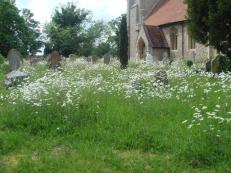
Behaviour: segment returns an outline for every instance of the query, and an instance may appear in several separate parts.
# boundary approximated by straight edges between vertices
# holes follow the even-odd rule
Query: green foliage
[[[231,60],[226,56],[222,55],[218,55],[217,58],[219,58],[220,62],[221,70],[223,72],[231,72]]]
[[[123,14],[122,16],[121,14],[121,16],[114,19],[108,22],[110,23],[108,23],[111,33],[108,38],[108,42],[110,43],[112,48],[111,49],[110,53],[114,56],[119,57],[119,40],[120,40],[119,36],[120,30],[120,26]]]
[[[121,68],[127,68],[128,64],[128,39],[127,22],[127,17],[128,16],[124,15],[123,14],[120,26],[119,39],[119,55],[121,66]]]
[[[5,61],[5,59],[1,53],[0,55],[0,65],[4,63]]]
[[[40,47],[40,45],[36,46],[38,37],[39,37],[40,32],[36,29],[38,25],[33,25],[38,23],[32,19],[32,13],[28,10],[24,10],[23,15],[21,17],[20,12],[16,6],[15,7],[15,2],[10,0],[0,0],[0,50],[5,57],[11,48],[15,48],[19,50],[22,54],[26,54],[33,50],[34,51]]]
[[[27,29],[27,30],[23,32],[28,36],[25,38],[27,43],[26,47],[29,52],[29,53],[34,54],[39,51],[39,50],[43,45],[39,24],[39,22],[33,19],[34,14],[29,10],[27,9],[23,9],[22,14],[23,18],[24,18]]]
[[[169,98],[159,98],[161,94],[153,98],[146,95],[139,100],[137,96],[143,96],[143,92],[137,95],[124,93],[122,88],[126,87],[132,77],[142,75],[141,79],[152,87],[153,76],[147,77],[147,73],[151,74],[161,67],[138,65],[129,68],[129,73],[120,70],[117,65],[105,66],[100,63],[99,67],[80,64],[66,61],[62,73],[52,72],[47,77],[47,69],[45,63],[34,67],[26,67],[30,72],[32,81],[29,87],[15,88],[11,90],[0,89],[1,96],[12,96],[15,89],[23,92],[27,100],[41,88],[40,95],[30,102],[24,102],[21,97],[12,104],[8,97],[0,98],[0,172],[45,173],[66,172],[70,173],[83,172],[95,173],[100,172],[142,173],[165,172],[213,173],[217,172],[222,173],[231,172],[231,139],[230,134],[231,126],[230,122],[223,122],[218,119],[217,123],[213,123],[202,113],[218,111],[216,115],[229,118],[230,104],[231,92],[229,86],[230,78],[211,78],[203,73],[190,75],[191,69],[186,69],[187,75],[182,76],[186,66],[182,63],[182,68],[176,67],[169,71],[174,77],[169,79],[170,89],[173,96]],[[67,97],[66,93],[73,90],[70,98],[72,102],[63,107],[59,106]],[[57,85],[59,79],[66,84],[62,86],[48,88],[53,82]],[[205,118],[198,123],[194,121],[193,117]],[[163,93],[169,92],[167,87],[163,89]],[[145,86],[142,91],[152,89]],[[192,122],[195,127],[187,128]],[[86,85],[85,81],[90,81],[91,85]],[[204,93],[204,89],[209,89],[209,93]],[[35,103],[42,99],[41,105]],[[48,87],[44,87],[43,83],[48,83]],[[220,137],[216,136],[219,128]],[[188,124],[182,122],[188,119]],[[217,104],[222,105],[218,110]],[[111,89],[103,91],[106,87]],[[42,80],[46,74],[46,80]],[[69,88],[68,83],[73,86]],[[130,92],[133,88],[128,88]],[[205,104],[207,108],[202,108]],[[81,90],[78,85],[81,85]]]
[[[46,52],[51,49],[53,50],[57,50],[63,55],[67,57],[68,56],[75,53],[80,51],[81,46],[80,46],[83,42],[84,38],[83,36],[84,24],[88,19],[89,12],[83,9],[80,9],[76,7],[73,3],[67,3],[66,5],[56,9],[54,14],[52,18],[52,22],[46,25],[46,27],[45,31],[48,37],[50,42],[49,41],[46,45]]]
[[[106,54],[110,52],[110,44],[108,43],[103,43],[99,44],[96,48],[93,49],[93,55],[98,56],[96,57],[101,57],[101,58]]]
[[[218,51],[224,54],[226,54],[231,60],[231,49],[230,51],[231,43],[231,37],[230,33],[231,29],[231,15],[230,11],[231,7],[231,1],[229,0],[187,0],[188,6],[188,10],[189,28],[194,38],[199,42],[203,44],[214,46]]]
[[[190,69],[193,65],[193,61],[189,60],[188,61],[187,59],[186,64]]]
[[[212,68],[211,70],[211,64],[212,60],[208,60],[205,65],[206,72],[211,72]]]
[[[106,23],[102,21],[94,21],[96,22],[88,23],[90,26],[90,27],[85,29],[84,32],[84,37],[83,44],[82,46],[79,54],[86,57],[89,56],[99,54],[95,52],[100,52],[100,51],[99,45],[104,44],[106,44],[109,30],[107,29],[109,29]],[[101,56],[100,54],[99,56]]]

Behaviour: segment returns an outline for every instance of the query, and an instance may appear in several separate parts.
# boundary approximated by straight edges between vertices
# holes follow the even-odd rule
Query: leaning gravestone
[[[108,64],[106,65],[110,64],[111,58],[109,53],[108,53],[104,55],[104,64]]]
[[[5,85],[8,87],[10,87],[14,85],[16,85],[20,83],[26,78],[29,76],[28,74],[20,71],[19,69],[21,61],[21,54],[15,49],[11,49],[8,54],[7,59],[8,59],[11,71],[11,72],[6,75]]]
[[[48,64],[50,69],[56,69],[61,66],[61,62],[60,64],[61,60],[61,56],[58,51],[54,51],[49,55],[48,60]]]

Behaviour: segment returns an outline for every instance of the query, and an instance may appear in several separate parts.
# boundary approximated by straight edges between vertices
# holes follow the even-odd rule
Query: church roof
[[[169,48],[168,44],[165,38],[163,31],[157,26],[144,25],[144,30],[150,44],[152,48]]]
[[[167,24],[179,22],[184,21],[186,20],[187,10],[187,5],[184,1],[186,0],[161,0],[153,9],[149,16],[148,16],[144,22],[145,25],[150,25],[159,26]]]

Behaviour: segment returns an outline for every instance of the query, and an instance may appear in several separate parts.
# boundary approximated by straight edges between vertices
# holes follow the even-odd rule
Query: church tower
[[[154,7],[160,0],[127,0],[127,18],[128,28],[129,46],[129,56],[132,58],[136,57],[136,48],[138,36],[142,26],[143,26],[143,22],[145,18],[151,11]]]

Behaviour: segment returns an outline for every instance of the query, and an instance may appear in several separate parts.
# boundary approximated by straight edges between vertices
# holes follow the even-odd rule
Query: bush
[[[0,64],[3,64],[5,60],[5,59],[1,53],[0,55]]]
[[[223,55],[219,55],[216,57],[220,59],[220,61],[221,71],[224,72],[231,72],[231,61],[227,56]]]
[[[193,65],[193,62],[191,60],[187,60],[186,63],[186,64],[190,69]]]

